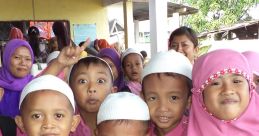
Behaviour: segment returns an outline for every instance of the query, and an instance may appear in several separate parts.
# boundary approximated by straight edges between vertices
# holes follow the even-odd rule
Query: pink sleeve
[[[26,136],[25,132],[24,134],[17,126],[16,132],[16,136]],[[0,136],[1,136],[1,135],[0,134]]]

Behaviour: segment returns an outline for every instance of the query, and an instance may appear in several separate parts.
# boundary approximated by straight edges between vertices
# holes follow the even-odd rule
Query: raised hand
[[[60,64],[66,67],[67,66],[73,65],[73,64],[77,63],[80,58],[80,55],[82,51],[84,51],[87,46],[89,46],[90,42],[90,40],[88,37],[85,42],[81,47],[79,46],[73,46],[71,45],[63,48],[57,59],[59,64]]]

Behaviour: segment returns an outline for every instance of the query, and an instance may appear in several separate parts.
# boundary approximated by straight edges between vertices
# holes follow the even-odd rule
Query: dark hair
[[[79,43],[80,48],[85,42],[86,41],[83,41]]]
[[[142,122],[142,124],[144,128],[143,127],[144,132],[148,133],[149,121],[139,120],[135,120],[123,119],[120,119],[116,120],[108,120],[104,121],[97,125],[97,129],[103,124],[109,123],[109,122],[114,124],[112,125],[116,125],[127,124],[125,125],[129,124],[134,121],[139,121],[141,124]]]
[[[188,97],[192,95],[191,88],[192,90],[193,85],[192,84],[192,80],[185,76],[180,74],[174,73],[164,72],[166,73],[154,73],[149,75],[151,75],[155,74],[158,78],[161,78],[161,75],[164,74],[167,76],[172,76],[170,77],[177,78],[178,77],[179,78],[183,77],[185,79],[188,91]],[[143,81],[142,82],[142,86],[143,94],[145,95],[144,87],[144,83],[143,85],[145,78],[148,76],[144,77]]]
[[[143,58],[146,58],[147,56],[147,52],[143,50],[144,51],[139,52],[142,54]]]
[[[181,27],[177,29],[172,32],[169,39],[169,43],[168,47],[170,48],[171,45],[173,40],[176,36],[186,35],[192,42],[193,43],[195,48],[198,46],[198,39],[195,31],[192,29],[188,27],[184,26]]]
[[[40,38],[39,40],[40,33],[38,28],[34,26],[31,26],[28,30],[29,43],[32,49],[35,56],[38,57],[40,56],[39,43],[40,45]]]
[[[107,68],[109,71],[111,78],[112,84],[114,79],[113,78],[113,77],[111,69],[110,69],[108,64],[104,61],[103,62],[100,58],[94,57],[85,57],[87,58],[83,58],[78,61],[73,67],[71,70],[69,78],[69,82],[70,84],[73,79],[73,75],[76,70],[77,68],[78,70],[78,67],[82,65],[86,67],[87,68],[92,64],[98,65],[96,64],[98,64],[103,66]]]
[[[53,32],[55,35],[57,39],[58,47],[59,50],[62,50],[64,47],[69,45],[70,44],[70,40],[69,36],[68,31],[63,22],[61,21],[58,21],[54,22],[52,27],[53,31]]]

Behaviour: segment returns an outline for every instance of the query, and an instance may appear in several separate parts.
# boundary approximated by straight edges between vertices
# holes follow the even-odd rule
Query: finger
[[[87,38],[83,45],[80,47],[81,51],[85,50],[86,47],[89,46],[91,41],[90,42],[90,38]]]

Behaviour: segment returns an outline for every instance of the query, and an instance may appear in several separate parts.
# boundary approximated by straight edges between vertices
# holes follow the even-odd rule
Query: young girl
[[[112,70],[115,81],[114,79],[114,87],[115,85],[118,89],[118,92],[122,91],[122,90],[125,86],[125,85],[122,69],[121,64],[120,57],[116,50],[112,48],[103,48],[105,49],[101,49],[98,55],[98,57],[100,57],[106,61],[108,63]]]
[[[191,111],[189,117],[188,136],[233,136],[237,135],[242,136],[255,136],[259,135],[259,117],[258,115],[259,109],[257,108],[259,103],[258,95],[255,91],[252,82],[252,72],[246,58],[241,53],[234,51],[225,49],[221,49],[209,53],[198,58],[194,64],[192,76],[193,82],[193,90]]]
[[[173,51],[166,52],[161,52],[152,57],[145,67],[143,71],[142,78],[142,82],[144,98],[148,106],[150,113],[152,123],[151,128],[152,136],[186,136],[188,120],[187,112],[190,104],[191,88],[192,88],[191,79],[192,65],[186,57],[180,53]]]
[[[131,92],[137,95],[141,95],[140,94],[142,87],[140,81],[141,83],[141,75],[143,68],[143,57],[140,52],[132,48],[129,48],[123,52],[122,57],[121,56],[123,70],[125,75],[128,80],[127,83],[126,83]]]
[[[81,117],[81,121],[76,131],[71,135],[76,136],[92,136],[96,127],[96,123],[97,113],[101,104],[107,95],[111,93],[116,92],[116,87],[113,87],[113,78],[112,71],[107,62],[100,58],[96,57],[87,57],[80,60],[73,67],[70,74],[69,80],[69,84],[73,91],[78,111]]]

